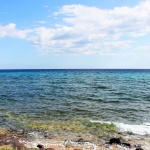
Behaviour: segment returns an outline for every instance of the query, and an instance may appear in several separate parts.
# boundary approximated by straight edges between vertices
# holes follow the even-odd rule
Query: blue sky
[[[82,68],[150,68],[150,0],[111,0],[107,1],[99,0],[57,0],[53,1],[47,0],[0,0],[0,69],[42,69]]]

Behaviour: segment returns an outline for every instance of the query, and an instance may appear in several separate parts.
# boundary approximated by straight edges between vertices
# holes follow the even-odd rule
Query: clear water
[[[116,122],[128,124],[137,124],[150,123],[150,70],[0,70],[0,126],[19,126],[19,123],[15,121],[10,119],[13,115],[16,119],[21,116],[25,116],[34,120],[41,120],[45,121],[50,120],[60,120],[76,118],[85,118],[90,120],[94,120]]]

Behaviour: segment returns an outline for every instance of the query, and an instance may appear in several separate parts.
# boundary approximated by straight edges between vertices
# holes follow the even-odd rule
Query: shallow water
[[[0,125],[4,127],[9,127],[18,128],[27,122],[25,120],[40,121],[49,121],[54,120],[54,121],[71,119],[73,118],[77,119],[82,118],[90,120],[94,120],[104,122],[112,122],[118,124],[120,131],[125,132],[123,131],[135,132],[133,125],[136,125],[136,130],[138,127],[142,130],[138,133],[140,134],[144,133],[150,135],[150,70],[0,70]],[[126,125],[129,125],[128,130]]]

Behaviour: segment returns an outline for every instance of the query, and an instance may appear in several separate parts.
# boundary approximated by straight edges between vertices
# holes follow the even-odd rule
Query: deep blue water
[[[31,118],[35,120],[59,120],[75,118],[86,118],[92,120],[96,120],[118,122],[133,124],[139,124],[149,122],[150,124],[150,70],[131,70],[119,69],[113,70],[109,69],[97,70],[68,70],[70,69],[60,70],[0,70],[0,125],[9,125],[13,124],[13,118],[10,122],[10,118],[16,117],[17,118],[24,116]]]

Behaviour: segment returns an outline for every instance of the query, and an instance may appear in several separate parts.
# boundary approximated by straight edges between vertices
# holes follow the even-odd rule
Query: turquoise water
[[[20,122],[13,118],[18,118],[22,116],[28,118],[35,120],[40,120],[44,121],[51,120],[60,120],[76,118],[82,118],[92,120],[115,122],[127,124],[133,124],[140,125],[144,123],[150,123],[150,70],[1,70],[0,73],[0,126],[16,127],[20,125]]]

